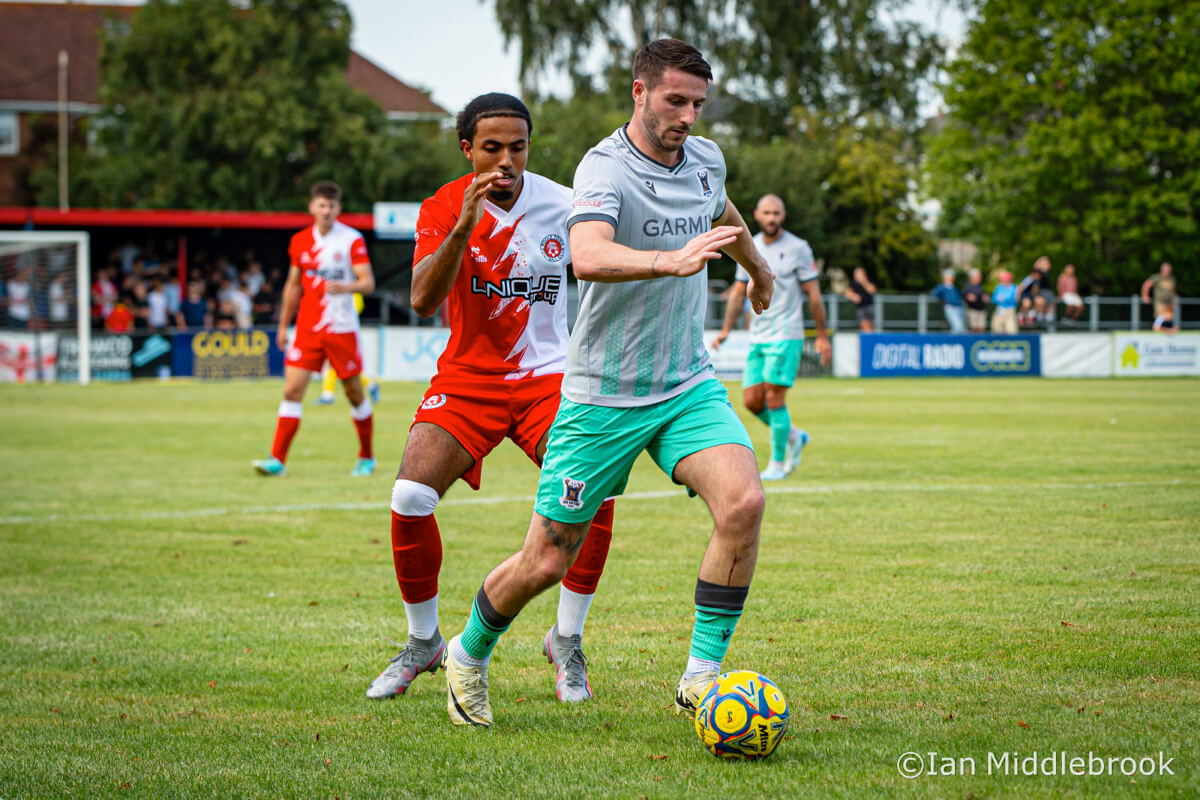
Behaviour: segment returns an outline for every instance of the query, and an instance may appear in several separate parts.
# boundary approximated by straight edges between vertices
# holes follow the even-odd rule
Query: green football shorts
[[[680,460],[703,449],[726,444],[737,444],[753,449],[749,436],[729,401],[725,387],[715,378],[704,380],[679,395],[656,404],[634,407],[612,407],[574,403],[564,397],[550,431],[534,508],[541,516],[563,523],[589,522],[605,498],[623,493],[633,464],[644,449],[669,477]]]
[[[743,374],[743,387],[766,383],[778,386],[792,387],[799,368],[803,346],[803,339],[789,339],[772,342],[751,344]]]

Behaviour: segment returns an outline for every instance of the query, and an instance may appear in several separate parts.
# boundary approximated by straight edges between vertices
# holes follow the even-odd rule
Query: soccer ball
[[[717,757],[751,760],[768,757],[774,751],[785,736],[788,725],[788,710],[785,696],[771,680],[756,672],[743,670],[722,674],[713,682],[698,704],[695,720],[696,731],[703,745]]]

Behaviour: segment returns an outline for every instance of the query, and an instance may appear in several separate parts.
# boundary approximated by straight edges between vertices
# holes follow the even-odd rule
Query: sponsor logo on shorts
[[[357,368],[358,364],[353,360],[349,360],[346,364],[346,370],[353,370]]]
[[[560,504],[569,510],[580,510],[583,506],[581,495],[586,486],[586,482],[563,477],[564,493],[560,500]]]
[[[549,234],[542,240],[540,245],[542,252],[546,259],[552,262],[556,262],[562,259],[564,253],[565,245],[564,239],[560,236],[556,234]]]
[[[426,410],[430,410],[438,408],[446,404],[447,398],[445,394],[436,394],[428,397],[422,402],[420,408]]]
[[[297,347],[293,347],[288,350],[288,354],[287,358],[291,361],[296,361],[300,360],[303,354],[301,349]]]

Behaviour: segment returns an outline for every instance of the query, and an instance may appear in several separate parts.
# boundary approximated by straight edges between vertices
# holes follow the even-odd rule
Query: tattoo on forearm
[[[656,251],[650,265],[650,271],[652,277],[658,277],[655,268],[661,254],[661,251]]]

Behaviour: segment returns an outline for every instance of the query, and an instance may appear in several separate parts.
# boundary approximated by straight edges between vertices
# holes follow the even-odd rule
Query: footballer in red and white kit
[[[373,411],[370,399],[365,395],[361,378],[362,358],[358,335],[359,321],[353,293],[367,294],[374,290],[374,279],[365,243],[360,232],[337,221],[340,210],[341,189],[334,182],[320,181],[311,188],[309,209],[315,224],[293,235],[289,249],[289,273],[284,289],[276,339],[278,347],[286,353],[284,398],[281,403],[270,457],[252,462],[260,475],[284,476],[288,451],[301,423],[303,396],[314,372],[319,372],[327,359],[341,381],[351,406],[351,416],[359,442],[358,456],[351,471],[351,476],[371,476],[376,464],[372,449]],[[288,345],[288,330],[294,315],[296,319],[295,339]]]
[[[359,345],[359,319],[352,293],[330,294],[327,290],[332,282],[348,283],[355,280],[355,266],[371,267],[365,241],[357,230],[335,220],[327,234],[323,235],[316,224],[293,235],[289,248],[290,267],[299,270],[302,291],[296,323],[296,337],[286,354],[286,365],[319,372],[327,358],[338,377],[343,380],[362,373],[362,360]]]
[[[369,698],[383,699],[404,693],[418,673],[437,671],[453,642],[445,642],[438,627],[437,604],[442,547],[434,512],[442,494],[459,478],[478,490],[484,457],[508,437],[540,466],[549,430],[558,409],[568,337],[566,308],[568,251],[566,221],[571,208],[571,190],[525,169],[532,126],[525,104],[510,95],[495,93],[475,98],[458,117],[459,142],[474,171],[445,185],[423,203],[418,216],[412,295],[414,311],[428,317],[441,308],[451,333],[432,382],[416,413],[392,496],[392,542],[395,569],[408,623],[408,641],[366,691]],[[614,512],[610,499],[600,508],[574,565],[562,583],[557,621],[543,639],[543,653],[555,667],[556,696],[567,703],[592,697],[581,646],[582,630],[608,553]],[[491,619],[496,613],[490,607],[480,611]]]

